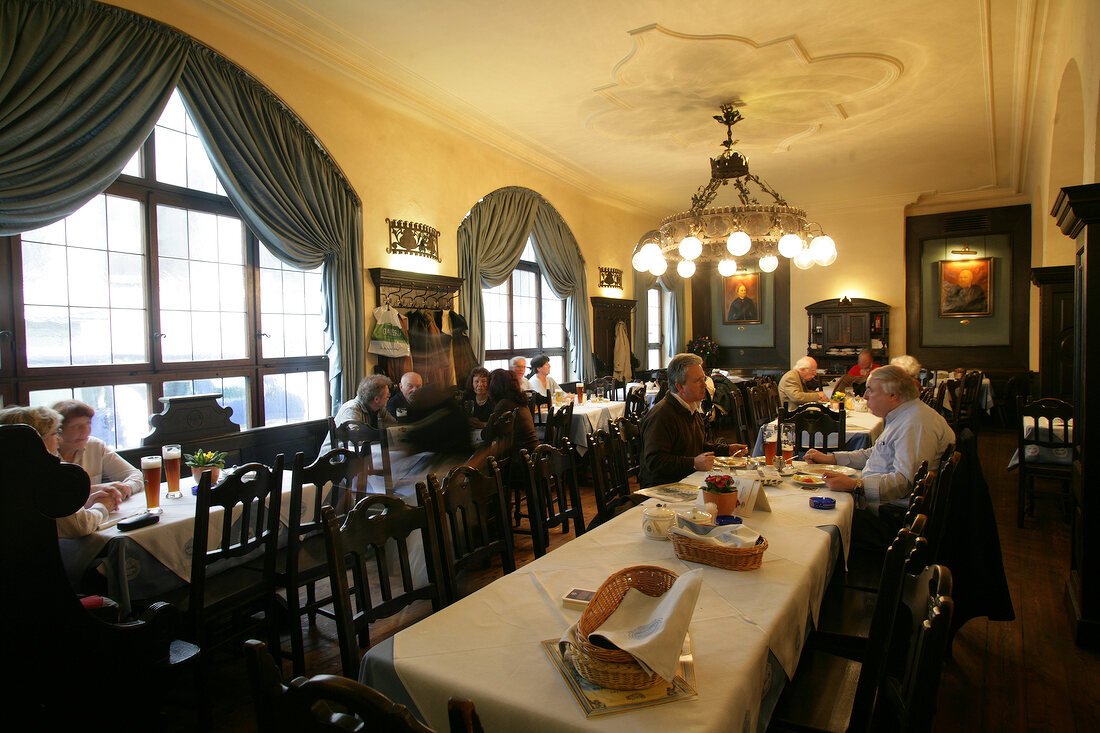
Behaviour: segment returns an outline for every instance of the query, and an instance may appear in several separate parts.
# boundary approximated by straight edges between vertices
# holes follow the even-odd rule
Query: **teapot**
[[[645,536],[650,539],[659,540],[668,540],[667,535],[675,520],[677,514],[663,504],[658,504],[653,507],[649,507],[644,510],[642,526]]]

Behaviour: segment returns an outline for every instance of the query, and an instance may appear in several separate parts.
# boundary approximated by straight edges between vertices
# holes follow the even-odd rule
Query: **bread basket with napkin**
[[[681,651],[701,585],[701,570],[694,570],[680,575],[659,566],[632,566],[614,573],[602,584],[576,624],[570,627],[561,638],[559,647],[564,659],[572,665],[581,676],[593,683],[611,689],[645,689],[665,680],[675,679]]]

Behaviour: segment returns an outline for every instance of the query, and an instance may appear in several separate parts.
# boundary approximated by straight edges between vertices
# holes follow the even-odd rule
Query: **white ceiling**
[[[708,157],[718,154],[726,129],[711,119],[723,102],[735,101],[746,119],[733,129],[752,170],[798,206],[843,206],[866,200],[915,200],[919,195],[1018,189],[1030,99],[1032,37],[1042,3],[1001,0],[628,0],[220,0],[216,3],[372,85],[407,97],[418,107],[602,195],[653,212],[686,210],[696,189],[709,179]],[[715,204],[733,203],[733,192],[722,192]]]

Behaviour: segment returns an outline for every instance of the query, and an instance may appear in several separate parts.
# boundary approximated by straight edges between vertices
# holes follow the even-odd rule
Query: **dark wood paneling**
[[[1033,282],[1040,288],[1040,346],[1039,385],[1036,396],[1055,397],[1068,401],[1073,401],[1074,304],[1074,266],[1034,268],[1031,273]]]
[[[724,346],[720,344],[718,366],[733,369],[751,369],[755,372],[764,373],[768,370],[784,372],[790,369],[790,261],[783,257],[779,257],[779,266],[772,275],[771,285],[774,289],[774,319],[775,327],[773,347]],[[712,287],[721,290],[724,282],[713,263],[702,263],[691,280],[692,304],[692,338],[711,336],[712,300]]]
[[[907,352],[927,367],[949,369],[958,367],[983,370],[994,375],[1027,371],[1029,362],[1029,275],[1031,258],[1030,219],[1030,205],[1024,205],[911,217],[906,219],[906,296]],[[971,346],[921,347],[921,254],[923,242],[932,239],[986,235],[1005,234],[1009,236],[1012,250],[1010,343],[1002,346]],[[965,218],[974,222],[981,229],[958,229],[955,225]]]

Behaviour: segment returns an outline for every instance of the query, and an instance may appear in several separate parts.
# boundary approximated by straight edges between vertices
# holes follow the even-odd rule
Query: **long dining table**
[[[645,539],[641,527],[644,508],[658,503],[653,499],[626,512],[372,647],[363,659],[359,679],[403,703],[435,730],[447,728],[447,698],[457,695],[472,699],[487,731],[694,731],[763,730],[785,681],[793,675],[810,625],[816,622],[827,579],[837,558],[847,556],[853,509],[851,496],[836,492],[836,510],[812,509],[807,499],[813,494],[788,481],[764,489],[772,511],[756,511],[744,522],[765,536],[769,544],[760,569],[740,572],[679,560],[670,542]],[[679,573],[695,568],[703,569],[703,584],[689,629],[693,652],[697,697],[611,715],[587,718],[543,647],[542,641],[559,638],[581,613],[562,605],[561,597],[573,588],[595,589],[612,573],[632,565],[658,565]],[[702,484],[703,472],[685,478],[685,483]]]

